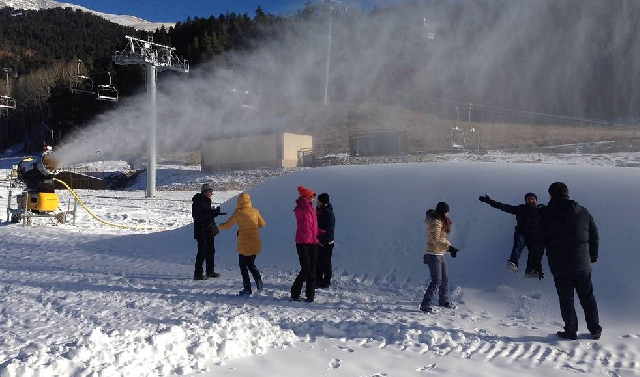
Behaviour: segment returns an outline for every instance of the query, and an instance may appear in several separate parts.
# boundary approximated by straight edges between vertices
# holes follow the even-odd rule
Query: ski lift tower
[[[129,36],[125,36],[128,41],[126,48],[121,51],[116,51],[112,61],[119,65],[137,65],[141,64],[146,66],[146,89],[149,102],[149,117],[150,129],[148,150],[147,177],[147,184],[146,197],[154,197],[156,185],[156,120],[157,116],[156,111],[156,83],[157,71],[167,70],[171,70],[185,73],[189,73],[189,64],[187,60],[180,59],[175,53],[175,48],[158,44],[153,42],[151,35],[147,41]]]

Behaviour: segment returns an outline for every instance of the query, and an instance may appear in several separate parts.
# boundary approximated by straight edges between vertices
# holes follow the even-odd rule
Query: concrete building
[[[313,136],[282,132],[274,133],[257,134],[210,139],[203,142],[201,153],[201,166],[203,171],[211,171],[243,169],[266,167],[294,167],[301,166],[313,152]]]
[[[363,157],[378,156],[384,156],[403,155],[407,154],[407,133],[403,130],[378,130],[376,131],[362,131],[349,133],[349,148],[351,156],[359,156]]]

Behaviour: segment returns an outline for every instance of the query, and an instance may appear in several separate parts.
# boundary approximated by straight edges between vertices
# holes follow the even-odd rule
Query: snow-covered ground
[[[111,191],[77,191],[84,202],[97,216],[119,224],[149,228],[144,230],[112,228],[96,221],[79,207],[76,225],[57,225],[47,219],[35,219],[32,227],[2,222],[0,233],[0,376],[359,376],[418,376],[450,374],[461,376],[571,375],[640,376],[640,294],[638,288],[640,229],[639,169],[622,167],[613,161],[639,162],[637,153],[614,156],[574,155],[572,165],[556,164],[555,156],[511,154],[495,161],[539,163],[488,163],[460,161],[465,154],[441,155],[438,162],[329,167],[291,171],[256,171],[252,173],[206,174],[193,167],[159,166],[157,199],[145,199],[143,190]],[[539,282],[509,273],[504,266],[512,244],[514,217],[481,204],[476,197],[486,193],[506,203],[522,203],[524,192],[535,191],[542,202],[547,201],[546,187],[553,181],[566,181],[572,197],[590,210],[600,228],[601,258],[592,275],[604,330],[601,341],[590,340],[579,308],[580,340],[562,342],[554,333],[563,327],[551,275]],[[178,191],[211,180],[219,182],[227,178],[239,187],[257,185],[248,191],[268,224],[261,230],[264,251],[256,260],[265,280],[265,290],[246,299],[236,296],[241,287],[233,230],[221,233],[216,240],[216,262],[222,278],[203,281],[192,281],[195,251],[190,214],[191,191]],[[289,302],[289,289],[298,268],[294,244],[295,221],[292,212],[298,184],[331,194],[337,218],[333,287],[317,292],[315,303]],[[442,200],[449,202],[454,226],[451,240],[461,251],[457,259],[449,259],[452,296],[458,308],[427,315],[417,310],[429,273],[422,263],[425,241],[424,211]],[[234,210],[236,190],[216,191],[213,199],[229,214]],[[20,158],[0,158],[1,180]],[[7,203],[8,184],[0,180],[0,201]],[[71,195],[59,190],[64,208]]]

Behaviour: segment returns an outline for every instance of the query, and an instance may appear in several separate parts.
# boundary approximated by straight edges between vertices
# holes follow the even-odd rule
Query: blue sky
[[[303,7],[306,0],[182,0],[67,0],[66,2],[82,6],[97,11],[114,14],[123,14],[135,16],[154,22],[169,22],[184,21],[189,16],[208,17],[212,15],[217,16],[222,13],[230,12],[247,13],[253,17],[256,8],[259,4],[266,12],[276,14],[289,14]],[[369,7],[376,3],[392,2],[397,0],[354,0],[344,2],[350,5],[356,3]]]

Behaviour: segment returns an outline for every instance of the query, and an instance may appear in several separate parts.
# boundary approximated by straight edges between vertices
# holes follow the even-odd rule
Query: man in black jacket
[[[215,224],[215,219],[220,213],[220,207],[212,208],[212,203],[211,198],[213,191],[211,184],[203,184],[201,188],[201,192],[194,195],[192,199],[192,216],[194,220],[194,237],[197,241],[197,245],[198,249],[195,263],[194,280],[204,280],[203,269],[203,264],[206,260],[206,277],[218,278],[220,274],[214,271],[214,257],[215,253],[214,236],[208,233],[207,227],[211,224]]]
[[[558,335],[565,339],[577,339],[578,322],[574,304],[574,289],[577,294],[581,305],[584,311],[587,327],[593,339],[600,339],[602,329],[600,325],[596,300],[594,296],[591,278],[591,264],[596,263],[598,259],[599,238],[598,231],[593,218],[588,210],[569,198],[569,192],[565,183],[555,181],[548,189],[550,200],[541,217],[540,230],[540,238],[546,248],[547,256],[550,269],[553,276],[559,300],[562,318],[565,324],[564,331],[558,331]]]
[[[514,273],[518,272],[519,259],[524,248],[527,247],[528,253],[527,266],[525,270],[525,276],[531,278],[537,278],[541,279],[543,275],[541,261],[543,253],[543,249],[536,237],[540,217],[540,213],[544,205],[537,205],[537,195],[533,193],[527,193],[525,196],[525,204],[515,206],[506,204],[493,200],[487,195],[479,197],[480,201],[488,204],[492,207],[511,214],[515,215],[517,223],[514,233],[514,242],[511,254],[506,266]]]
[[[332,266],[331,261],[334,244],[334,238],[335,218],[332,205],[329,200],[329,194],[323,193],[317,197],[318,203],[316,210],[317,220],[319,232],[318,241],[318,254],[316,268],[316,279],[318,288],[327,288],[331,285],[332,271]]]

